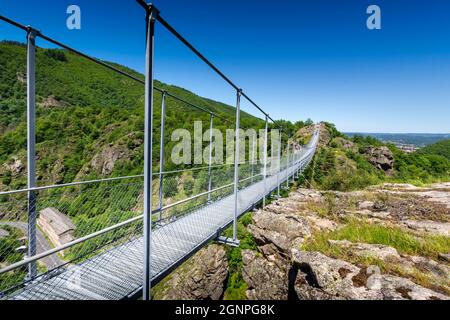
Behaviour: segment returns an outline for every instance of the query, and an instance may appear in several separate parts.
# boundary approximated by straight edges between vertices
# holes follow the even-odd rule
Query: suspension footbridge
[[[138,1],[145,10],[147,27],[146,68],[145,81],[104,62],[97,60],[51,38],[34,29],[2,16],[0,20],[25,31],[27,36],[27,53],[28,187],[24,189],[0,192],[6,204],[0,207],[0,227],[8,225],[12,233],[15,224],[27,228],[25,244],[27,253],[23,256],[17,248],[0,243],[0,278],[1,298],[17,300],[113,300],[142,297],[150,299],[151,286],[156,284],[205,245],[214,240],[233,245],[239,245],[237,234],[237,219],[260,203],[264,206],[268,195],[278,193],[305,170],[313,158],[319,138],[318,129],[314,131],[307,145],[299,146],[290,138],[282,148],[281,137],[278,150],[272,157],[268,157],[268,124],[271,117],[162,18],[155,6]],[[36,113],[35,90],[35,42],[36,36],[133,80],[145,86],[145,145],[144,174],[140,175],[69,183],[62,185],[36,186],[35,161],[35,119]],[[206,109],[185,100],[169,92],[155,87],[153,83],[154,26],[156,22],[160,23],[231,86],[236,92],[236,107],[235,130],[234,166],[212,166],[212,150],[207,167],[164,172],[164,121],[167,96],[175,99],[210,115],[212,128],[214,119],[224,118]],[[102,202],[103,210],[99,215],[105,218],[91,224],[84,222],[83,226],[70,241],[50,248],[37,225],[40,209],[50,207],[61,212],[92,210],[92,203]],[[253,145],[248,162],[240,158],[240,99],[244,99],[262,113],[265,120],[264,151],[260,160],[256,160]],[[205,171],[208,182],[206,188],[191,196],[175,196],[176,200],[167,201],[164,197],[164,188],[177,189],[183,182],[185,171]],[[162,96],[161,114],[160,173],[154,173],[152,152],[154,95],[158,91]],[[229,239],[220,235],[229,226],[233,226],[233,237]],[[45,263],[54,260],[58,263]]]

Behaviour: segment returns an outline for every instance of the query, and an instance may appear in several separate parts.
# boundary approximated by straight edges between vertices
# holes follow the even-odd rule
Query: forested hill
[[[37,65],[36,85],[37,97],[37,170],[39,182],[58,183],[101,176],[134,174],[141,173],[143,160],[143,135],[144,89],[143,85],[65,50],[46,49],[38,48],[36,57]],[[0,174],[2,178],[0,182],[0,190],[16,188],[25,185],[26,155],[26,48],[23,44],[12,42],[0,42]],[[194,120],[203,120],[203,126],[209,128],[209,115],[169,97],[167,103],[166,132],[166,153],[170,152],[172,144],[169,139],[174,128],[193,129]],[[215,119],[215,127],[221,129],[234,128],[235,108],[222,103],[203,98],[181,88],[156,81],[155,86],[229,119],[230,123]],[[155,158],[158,158],[161,95],[157,93],[155,97],[155,113],[154,117],[155,135]],[[253,127],[264,126],[261,120],[243,112],[241,118],[243,127]],[[139,78],[144,78],[141,74],[122,66],[115,66]],[[112,156],[113,168],[101,158]]]
[[[441,141],[423,148],[418,151],[419,154],[433,154],[440,155],[447,158],[450,162],[450,139],[448,140]]]
[[[321,142],[312,165],[307,170],[305,175],[309,183],[318,189],[348,191],[362,189],[368,186],[387,182],[394,183],[409,183],[420,185],[438,182],[450,182],[450,160],[448,156],[450,152],[450,140],[439,142],[410,154],[405,153],[394,145],[384,143],[372,137],[356,135],[352,137],[348,137],[337,130],[333,124],[323,123],[321,127]],[[297,134],[298,138],[309,136],[312,128],[303,128]]]

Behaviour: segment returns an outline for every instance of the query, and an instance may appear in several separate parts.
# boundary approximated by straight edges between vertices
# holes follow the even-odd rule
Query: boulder
[[[60,108],[64,107],[68,105],[68,103],[59,100],[54,96],[50,96],[48,97],[43,99],[43,100],[40,104],[42,107],[47,108],[52,107],[56,107]]]
[[[344,240],[345,241],[335,240],[328,240],[329,246],[336,246],[345,250],[350,254],[357,257],[378,259],[388,263],[397,269],[402,271],[402,275],[408,275],[412,277],[420,273],[423,276],[428,278],[428,282],[433,283],[434,287],[439,287],[445,290],[450,290],[450,280],[448,276],[450,273],[450,267],[445,264],[438,262],[426,257],[405,255],[405,254],[400,255],[395,248],[378,244],[354,243]]]
[[[22,160],[15,156],[13,156],[11,160],[3,165],[5,169],[10,171],[14,177],[15,176],[16,176],[23,172],[25,170],[25,166],[22,161]]]
[[[124,146],[120,146],[108,145],[99,153],[95,155],[91,161],[90,166],[96,171],[103,175],[107,175],[111,174],[117,161],[128,158],[129,154],[129,150]]]
[[[289,255],[291,247],[297,247],[303,243],[304,239],[311,236],[311,229],[310,225],[306,219],[295,214],[278,214],[267,211],[258,211],[253,217],[252,224],[248,225],[248,230],[251,232],[259,246],[267,244],[274,244],[284,255]]]
[[[357,243],[353,243],[349,241],[345,240],[328,240],[329,246],[337,246],[351,251],[354,255],[362,257],[373,258],[379,259],[385,261],[387,260],[400,259],[400,256],[396,249],[388,246],[377,244]]]
[[[425,220],[426,221],[411,220],[407,220],[403,222],[405,226],[413,230],[425,232],[438,235],[446,236],[450,236],[450,223],[446,222],[440,222]]]
[[[160,300],[202,300],[207,299],[218,300],[222,297],[224,290],[228,272],[228,264],[225,250],[221,245],[213,244],[201,250],[169,277],[168,280],[161,282],[155,289],[155,299]]]
[[[374,147],[370,146],[365,152],[366,155],[370,163],[378,169],[382,170],[389,175],[393,174],[394,158],[392,152],[386,147]]]
[[[298,268],[298,272],[294,285],[295,291],[300,299],[320,300],[327,299],[337,300],[340,299],[363,300],[385,299],[390,300],[448,300],[447,296],[418,285],[407,279],[381,273],[377,267],[361,268],[344,261],[328,257],[318,252],[306,252],[293,249],[292,254],[294,265]]]
[[[281,259],[274,258],[278,256],[273,252],[271,261],[267,259],[260,254],[251,250],[242,250],[243,267],[242,274],[244,280],[248,286],[247,294],[247,298],[251,300],[286,300],[288,297],[288,264]]]
[[[363,201],[359,203],[358,204],[358,209],[361,210],[369,210],[373,209],[374,205],[374,202],[370,201]]]
[[[346,150],[357,151],[357,146],[351,141],[341,137],[337,137],[332,140],[339,146],[339,147]]]

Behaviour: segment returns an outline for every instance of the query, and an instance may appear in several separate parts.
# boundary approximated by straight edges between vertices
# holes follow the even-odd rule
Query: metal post
[[[159,12],[150,4],[147,9],[146,65],[145,76],[145,120],[144,163],[144,244],[143,300],[150,300],[151,296],[151,248],[152,226],[152,165],[153,111],[153,80],[154,36],[155,16]]]
[[[291,163],[292,171],[292,183],[296,182],[295,181],[295,168],[294,170],[295,164],[295,146],[293,141],[292,143],[292,165]]]
[[[289,188],[289,137],[288,135],[287,146],[286,163],[286,188],[290,189]]]
[[[296,160],[295,145],[293,141],[292,146],[292,183],[295,183],[295,168]]]
[[[277,180],[277,194],[279,198],[280,196],[280,187],[281,183],[280,183],[281,165],[281,130],[280,133],[279,137],[278,152],[278,167]]]
[[[213,138],[213,129],[214,115],[212,112],[210,115],[210,139],[209,158],[208,167],[209,165],[208,172],[209,181],[208,184],[208,201],[211,201],[211,196],[212,178],[211,174],[212,174],[211,170],[212,162],[212,158]]]
[[[165,159],[164,155],[165,137],[165,125],[166,103],[166,91],[163,91],[162,94],[161,112],[160,145],[160,163],[159,186],[159,219],[160,221],[162,217],[163,197],[163,182],[164,174],[163,176],[164,168],[164,163]]]
[[[266,203],[267,183],[267,167],[268,139],[268,117],[266,114],[265,122],[266,120],[265,127],[264,146],[264,167],[263,171],[264,183],[264,191],[263,204],[263,208],[265,207]]]
[[[239,177],[239,154],[240,148],[239,144],[240,136],[240,101],[242,90],[237,90],[236,109],[236,116],[235,147],[235,152],[234,175],[234,208],[233,231],[233,241],[236,242],[237,240],[237,228],[238,206],[238,199]]]
[[[251,184],[253,184],[254,180],[254,175],[255,157],[255,148],[257,143],[257,139],[254,135],[252,139],[251,156],[251,161],[250,159],[251,167]]]
[[[37,31],[31,28],[30,27],[27,36],[27,160],[28,168],[27,176],[28,188],[32,188],[36,187],[36,171],[35,164],[36,156],[35,145],[36,139],[35,135],[36,115],[35,86],[35,42]],[[36,196],[35,192],[31,191],[28,194],[28,257],[32,257],[36,255]],[[37,269],[36,262],[31,262],[28,267],[28,278],[33,280],[37,275]]]

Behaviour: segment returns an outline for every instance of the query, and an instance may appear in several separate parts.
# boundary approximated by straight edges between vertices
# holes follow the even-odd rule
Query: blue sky
[[[311,118],[316,121],[324,120],[334,122],[341,131],[388,132],[421,132],[450,133],[450,18],[450,1],[378,0],[282,0],[278,1],[248,0],[213,1],[209,0],[155,0],[161,15],[242,88],[273,117],[293,120]],[[1,0],[0,14],[34,26],[46,34],[99,58],[124,64],[139,71],[143,71],[145,27],[144,13],[134,0],[108,1],[104,0],[21,0]],[[156,77],[163,81],[182,86],[202,95],[233,104],[235,99],[231,89],[159,25],[156,35]],[[70,31],[65,27],[66,9],[71,3],[79,5],[82,12],[82,30]],[[371,31],[366,28],[366,8],[373,3],[379,5],[382,11],[382,31]],[[0,38],[20,40],[25,38],[22,33],[0,22]],[[242,108],[258,115],[248,104],[244,103]]]

